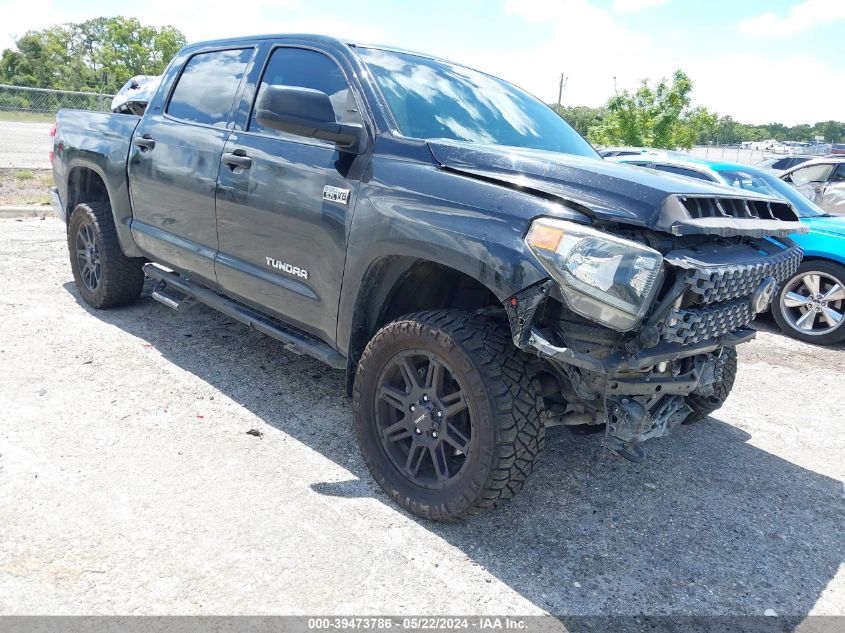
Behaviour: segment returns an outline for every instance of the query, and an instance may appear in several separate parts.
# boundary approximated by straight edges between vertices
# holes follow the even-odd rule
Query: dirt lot
[[[0,169],[0,206],[7,205],[50,205],[49,189],[52,185],[52,174],[50,170],[9,169]]]
[[[81,304],[71,281],[62,223],[51,219],[0,222],[0,613],[359,614],[745,614],[845,614],[845,553],[843,348],[816,348],[789,340],[766,325],[756,341],[741,348],[739,378],[732,398],[716,416],[649,444],[650,459],[638,465],[601,453],[598,435],[579,439],[562,428],[550,429],[547,451],[538,471],[514,501],[466,524],[443,526],[417,520],[396,509],[372,483],[353,442],[342,374],[285,351],[276,343],[200,306],[178,314],[145,297],[131,308],[95,313]]]

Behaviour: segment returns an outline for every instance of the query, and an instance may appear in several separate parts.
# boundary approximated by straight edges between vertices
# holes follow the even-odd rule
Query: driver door
[[[313,138],[298,137],[260,126],[253,110],[244,128],[231,133],[223,150],[223,165],[219,172],[216,206],[219,249],[214,265],[220,287],[228,294],[328,342],[334,341],[341,279],[346,255],[346,240],[359,185],[357,170],[352,169],[353,156],[339,151],[333,143]],[[324,52],[281,44],[271,50],[261,75],[252,77],[259,93],[269,84],[314,89],[329,94],[338,122],[361,123],[361,116],[341,66]]]

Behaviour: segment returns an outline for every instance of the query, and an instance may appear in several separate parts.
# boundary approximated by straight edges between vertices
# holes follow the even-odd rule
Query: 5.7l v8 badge
[[[323,187],[322,199],[346,205],[348,201],[350,190],[327,185]]]

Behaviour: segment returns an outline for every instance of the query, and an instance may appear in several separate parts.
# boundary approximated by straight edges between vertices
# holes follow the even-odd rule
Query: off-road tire
[[[714,385],[715,394],[707,397],[694,394],[688,395],[685,400],[686,404],[692,408],[693,412],[684,420],[684,424],[690,424],[700,421],[720,408],[732,390],[735,381],[737,370],[737,352],[735,347],[725,347],[716,368],[716,381]]]
[[[379,485],[396,503],[417,516],[436,521],[457,521],[480,513],[517,493],[533,470],[545,440],[539,384],[531,372],[531,359],[514,346],[506,324],[477,314],[459,311],[431,311],[407,315],[383,327],[366,346],[358,365],[353,388],[353,420],[358,443],[368,468]],[[439,361],[447,365],[466,395],[467,408],[472,420],[472,438],[464,465],[450,485],[442,490],[429,490],[412,482],[391,462],[382,443],[376,416],[380,375],[392,358],[406,350],[418,350],[435,354]]]
[[[130,258],[123,253],[119,244],[110,205],[104,202],[89,202],[76,205],[70,216],[68,228],[68,244],[71,266],[75,282],[80,295],[87,305],[97,309],[113,308],[130,304],[137,300],[141,293],[144,283],[143,258]],[[83,226],[90,226],[99,256],[99,282],[94,289],[88,288],[83,280],[82,271],[77,253],[77,235]]]

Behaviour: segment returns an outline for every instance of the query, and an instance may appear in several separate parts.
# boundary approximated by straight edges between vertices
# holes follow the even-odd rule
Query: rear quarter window
[[[172,117],[186,121],[225,128],[234,98],[247,65],[253,53],[253,48],[200,53],[192,57],[185,66],[172,93],[166,112]]]

